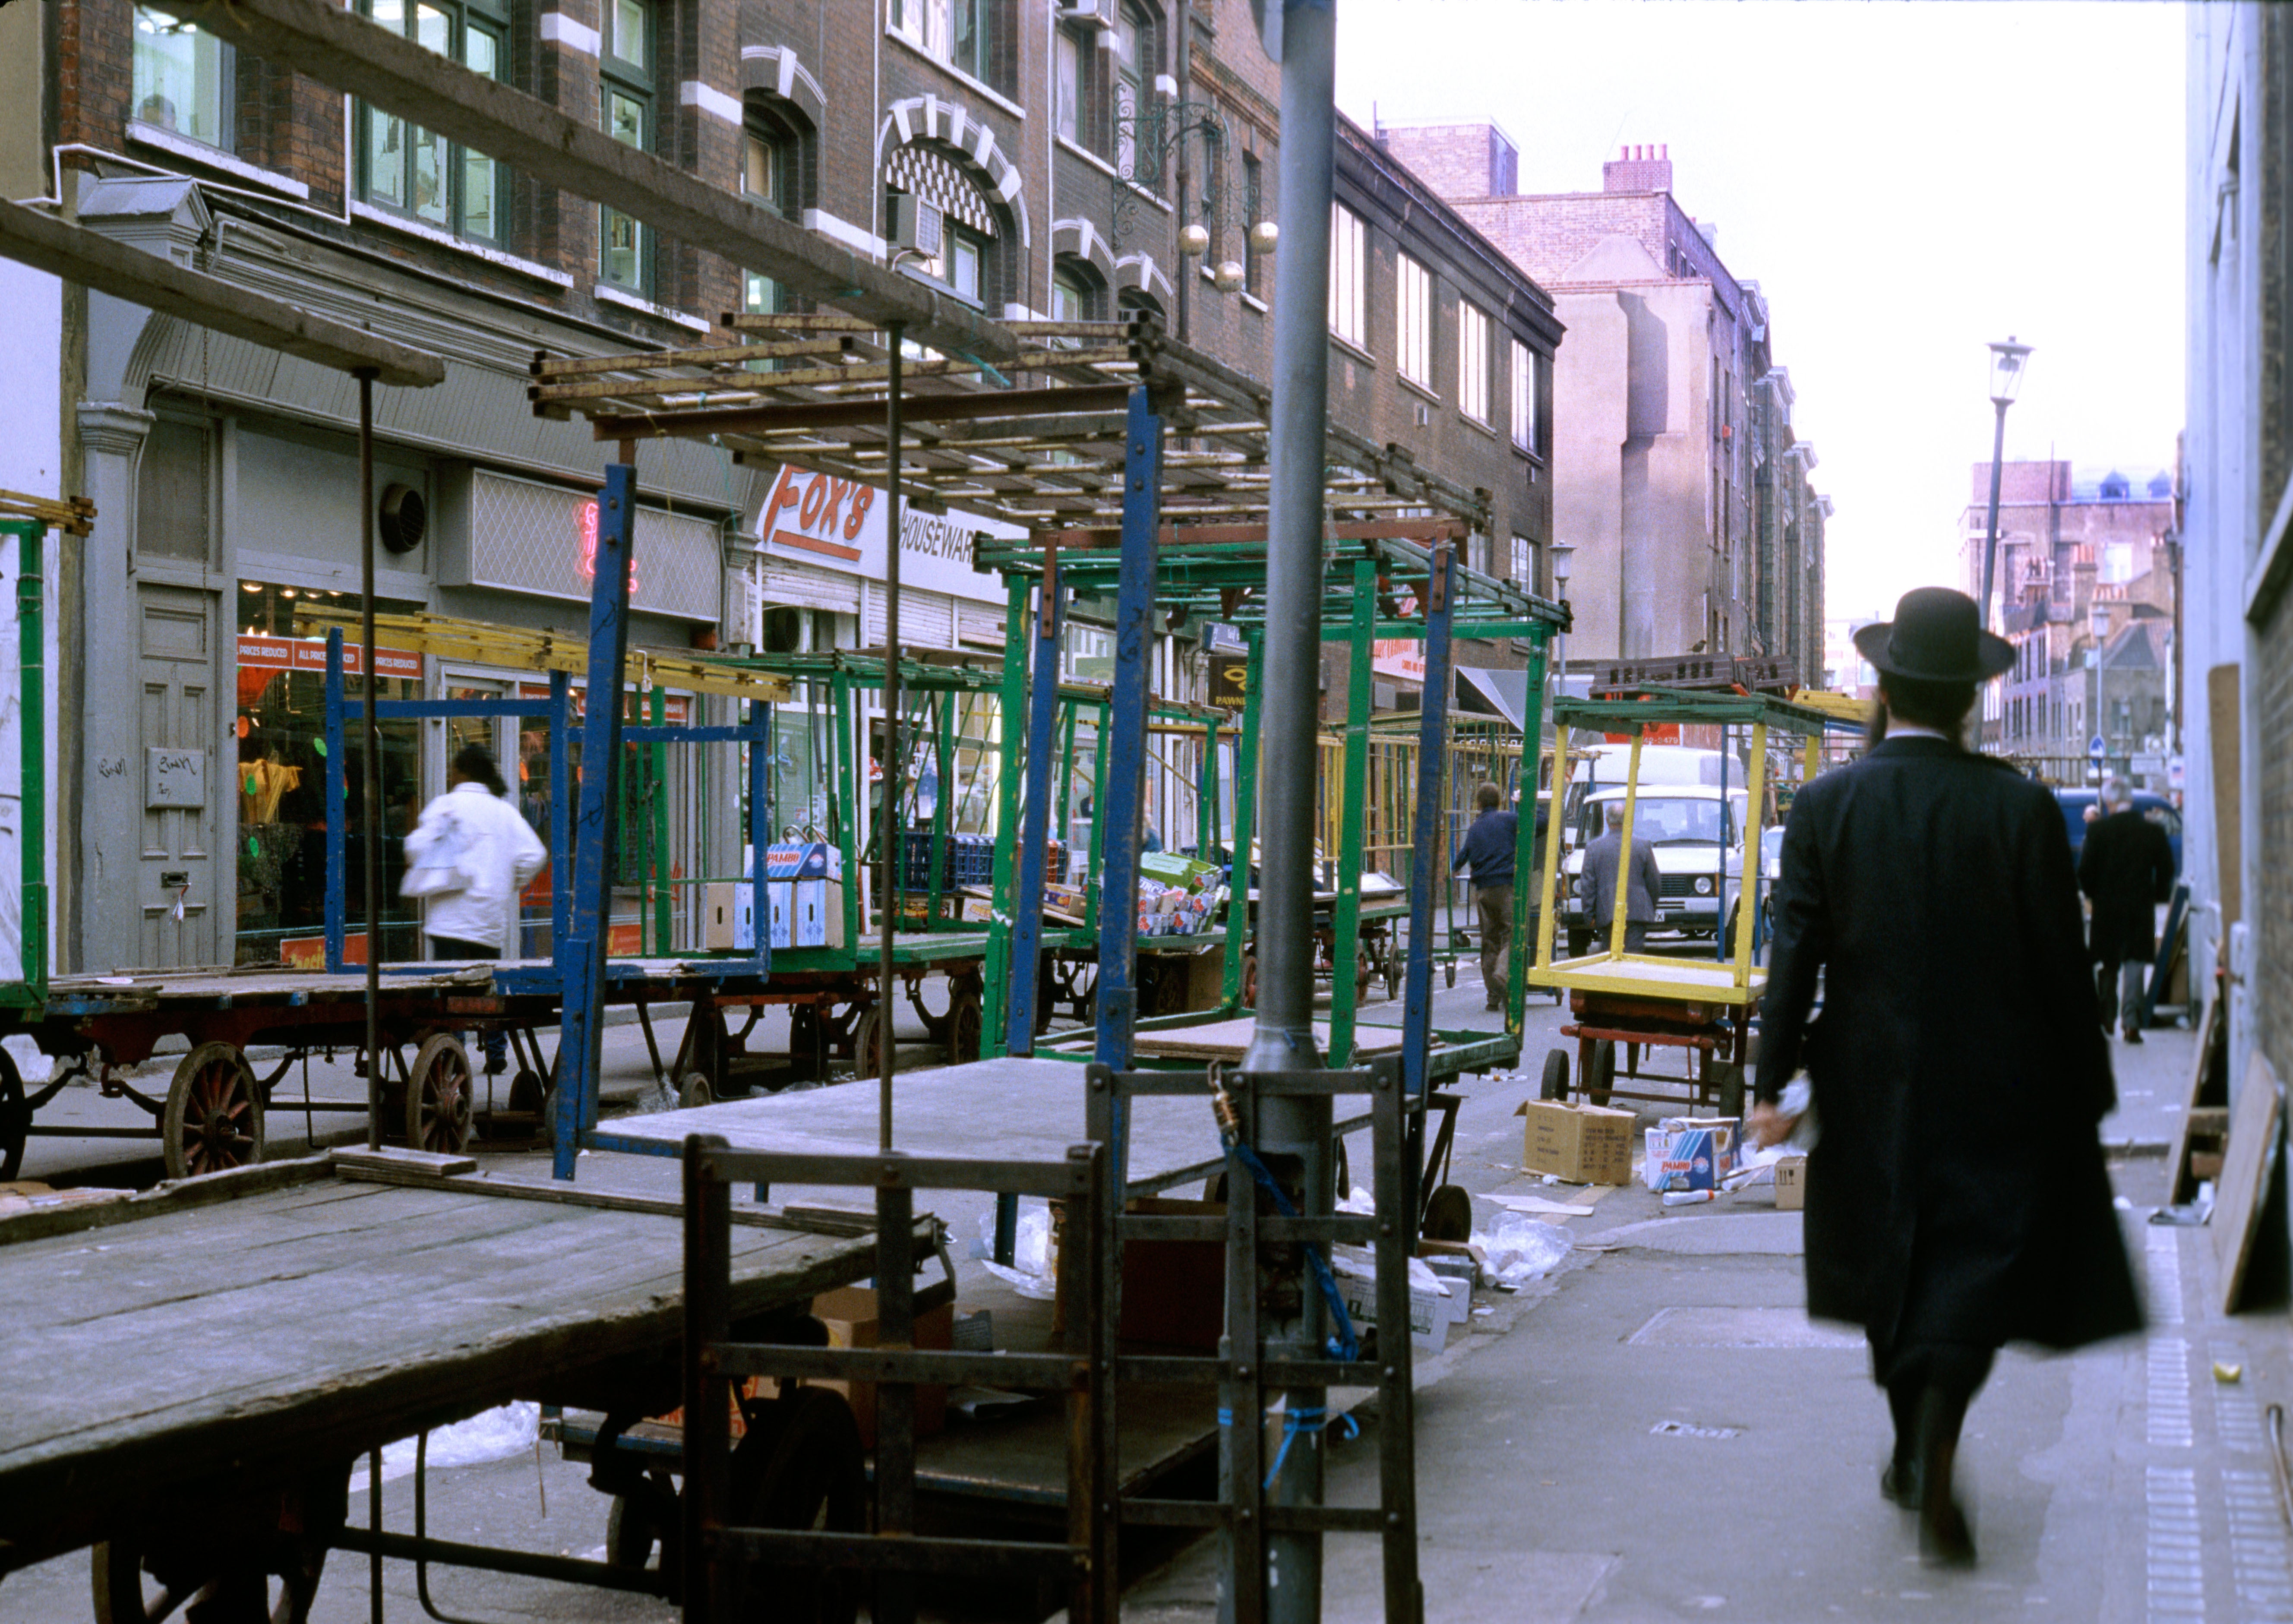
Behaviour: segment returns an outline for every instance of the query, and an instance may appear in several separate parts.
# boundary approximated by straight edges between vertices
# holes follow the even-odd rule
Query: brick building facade
[[[2174,740],[2173,630],[2177,588],[2174,477],[2166,470],[2098,471],[2078,476],[2067,460],[2010,461],[2003,467],[1994,592],[2005,636],[2018,647],[2017,663],[2004,681],[1985,690],[1982,724],[1985,746],[2021,758],[2051,778],[2075,783],[2086,778],[2091,739],[2103,738],[2106,766],[2162,790]],[[1963,515],[1962,586],[1979,596],[1988,534],[1989,463],[1973,465],[1969,503]]]
[[[1269,353],[1274,216],[1278,70],[1262,56],[1245,0],[1106,0],[1044,6],[1008,0],[354,0],[376,22],[934,288],[993,317],[1109,318],[1143,308],[1226,364],[1263,378]],[[789,291],[725,259],[231,49],[157,4],[62,0],[1,14],[13,62],[42,65],[0,118],[14,197],[61,186],[56,206],[88,227],[444,356],[445,385],[377,396],[377,488],[413,494],[427,522],[379,560],[384,605],[538,627],[579,622],[581,516],[606,457],[584,426],[536,416],[524,397],[531,357],[735,342],[726,313],[790,309]],[[291,951],[312,925],[308,827],[316,784],[309,672],[292,668],[299,607],[357,589],[353,389],[343,378],[173,319],[32,278],[24,296],[53,301],[32,353],[59,378],[50,467],[26,487],[88,491],[102,508],[85,563],[60,577],[57,692],[86,727],[60,730],[60,962],[71,968],[226,962]],[[1340,205],[1362,226],[1366,319],[1333,394],[1338,419],[1487,497],[1494,522],[1474,561],[1533,580],[1552,526],[1543,425],[1559,327],[1549,298],[1357,130],[1338,150]],[[665,440],[640,447],[642,565],[633,640],[854,646],[881,638],[881,583],[767,557],[755,523],[778,471],[735,466],[710,445]],[[208,750],[260,788],[161,818],[101,792],[142,751]],[[1000,589],[985,577],[909,593],[909,640],[1000,647]],[[443,786],[443,741],[409,725],[385,746],[385,794],[401,810]],[[1401,378],[1386,331],[1398,251],[1420,267],[1422,378]],[[515,692],[518,677],[410,656],[393,669],[394,693]],[[726,820],[693,816],[670,832],[687,873],[728,867]],[[1195,693],[1207,666],[1189,626],[1155,651],[1158,688]],[[671,803],[701,806],[728,764],[699,751],[672,766]],[[946,224],[938,254],[895,253],[895,218],[924,203]],[[410,915],[385,909],[392,955],[411,952]],[[1406,702],[1407,667],[1381,672],[1380,698]],[[1479,648],[1462,662],[1519,663],[1514,650]],[[531,743],[505,727],[490,735],[505,758]],[[1207,253],[1181,253],[1185,226],[1205,229]],[[1191,826],[1190,808],[1158,808],[1163,826]],[[1091,655],[1088,605],[1076,627],[1077,659]]]
[[[1634,146],[1604,166],[1600,192],[1516,196],[1517,154],[1495,126],[1473,124],[1381,126],[1376,135],[1385,150],[1444,185],[1455,209],[1552,296],[1571,337],[1555,365],[1553,476],[1557,535],[1577,547],[1571,592],[1578,614],[1570,650],[1587,657],[1656,655],[1706,650],[1787,655],[1812,685],[1823,680],[1823,531],[1830,508],[1809,483],[1813,454],[1790,428],[1791,391],[1773,361],[1768,307],[1756,285],[1733,277],[1716,252],[1716,228],[1691,220],[1672,198],[1672,166],[1665,149]]]

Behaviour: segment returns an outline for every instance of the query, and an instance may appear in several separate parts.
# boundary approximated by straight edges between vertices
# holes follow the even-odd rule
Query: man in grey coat
[[[1605,803],[1606,832],[1586,849],[1580,881],[1584,889],[1596,951],[1604,951],[1611,937],[1618,873],[1624,866],[1623,827],[1625,806],[1619,799]],[[1660,873],[1652,842],[1633,839],[1625,895],[1625,952],[1641,954],[1648,931],[1659,914]]]

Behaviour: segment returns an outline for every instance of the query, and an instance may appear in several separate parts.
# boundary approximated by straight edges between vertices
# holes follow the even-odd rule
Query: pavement
[[[2138,1049],[2114,1043],[2122,1105],[2105,1125],[2131,1253],[2150,1284],[2149,1335],[2057,1360],[2009,1352],[1970,1417],[1964,1463],[1984,1561],[1972,1574],[1938,1574],[1918,1565],[1913,1524],[1876,1492],[1890,1428],[1858,1336],[1803,1317],[1798,1218],[1750,1190],[1697,1207],[1667,1209],[1639,1187],[1604,1191],[1565,1227],[1576,1244],[1559,1271],[1517,1294],[1476,1292],[1476,1311],[1418,1371],[1419,1557],[1430,1623],[1581,1620],[1609,1624],[1736,1616],[1782,1621],[1930,1617],[2123,1622],[2293,1620],[2293,1554],[2272,1490],[2261,1415],[2293,1386],[2293,1346],[2279,1317],[2219,1314],[2210,1231],[2149,1225],[2192,1054],[2189,1034],[2161,1030]],[[433,1471],[428,1500],[433,1533],[579,1555],[602,1555],[604,1504],[552,1449],[525,1449],[506,1460]],[[1531,1000],[1523,1071],[1464,1082],[1452,1178],[1473,1194],[1477,1230],[1506,1216],[1493,1195],[1585,1196],[1522,1173],[1520,1104],[1560,1022],[1550,1002]],[[433,1569],[433,1597],[446,1612],[491,1619],[670,1620],[662,1603],[521,1579]],[[1144,1624],[1206,1624],[1217,1616],[1215,1543],[1170,1549],[1132,1541],[1123,1618]],[[0,1587],[0,1624],[87,1616],[85,1554],[11,1575]],[[1327,1543],[1322,1616],[1336,1624],[1381,1617],[1377,1542],[1339,1536]],[[1328,1498],[1371,1504],[1376,1483],[1375,1417],[1362,1438],[1329,1446]],[[367,1618],[365,1562],[337,1554],[312,1617],[324,1624]],[[608,1033],[608,1098],[645,1105],[652,1085],[641,1035]],[[649,1157],[587,1157],[584,1182],[668,1193],[675,1164]],[[1486,1025],[1477,966],[1466,962],[1454,988],[1436,987],[1436,1025]],[[938,1597],[936,1618],[1035,1618],[1040,1610]],[[958,1274],[964,1306],[1004,1301],[1009,1289],[966,1260]],[[385,1566],[389,1615],[419,1616],[411,1568]],[[984,1200],[934,1199],[962,1246],[985,1214]],[[388,1525],[411,1528],[411,1479],[385,1482]],[[903,1030],[903,1066],[934,1063],[920,1031]],[[1374,995],[1365,1017],[1397,1019]]]

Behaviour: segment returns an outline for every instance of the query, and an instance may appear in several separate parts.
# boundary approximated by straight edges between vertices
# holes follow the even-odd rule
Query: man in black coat
[[[2143,970],[2155,956],[2155,906],[2170,899],[2176,874],[2171,843],[2162,829],[2134,808],[2131,789],[2122,777],[2111,777],[2100,795],[2105,814],[2089,825],[2078,865],[2078,885],[2092,904],[2089,944],[2095,971],[2103,1027],[2122,1022],[2122,1035],[2128,1043],[2140,1043]]]
[[[2001,1344],[2018,1340],[2062,1350],[2139,1330],[2142,1322],[2096,1129],[2115,1100],[2107,1043],[2099,1027],[2066,833],[2050,792],[1959,743],[1979,683],[2008,669],[2011,646],[1980,628],[1973,601],[1945,589],[1906,594],[1893,620],[1858,632],[1858,648],[1878,672],[1882,707],[1867,756],[1802,787],[1786,827],[1752,1125],[1754,1141],[1771,1143],[1790,1129],[1778,1098],[1804,1060],[1820,1132],[1808,1169],[1804,1225],[1809,1312],[1863,1326],[1895,1421],[1895,1445],[1882,1491],[1919,1514],[1922,1553],[1934,1563],[1971,1564],[1974,1547],[1950,1482],[1960,1425]],[[1821,972],[1824,1005],[1810,1021]]]

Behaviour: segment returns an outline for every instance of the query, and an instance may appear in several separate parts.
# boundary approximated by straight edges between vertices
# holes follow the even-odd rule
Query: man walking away
[[[1469,870],[1481,941],[1481,959],[1488,1011],[1504,1008],[1506,954],[1511,930],[1519,816],[1503,807],[1503,792],[1496,784],[1485,781],[1475,792],[1477,816],[1453,865],[1453,873]]]
[[[2155,957],[2155,905],[2169,901],[2176,875],[2170,841],[2162,829],[2132,807],[2132,791],[2124,778],[2113,776],[2105,783],[2101,797],[2105,814],[2088,827],[2078,870],[2078,886],[2092,904],[2089,944],[2094,963],[2103,1027],[2122,1023],[2123,1039],[2129,1043],[2143,1043],[2141,1013],[2145,967]]]
[[[1606,832],[1587,848],[1582,869],[1595,952],[1605,951],[1611,936],[1618,873],[1626,868],[1623,849],[1624,801],[1617,800],[1604,803]],[[1633,845],[1625,896],[1625,952],[1637,954],[1644,951],[1647,932],[1658,915],[1661,877],[1653,843],[1635,837]]]
[[[1800,790],[1787,822],[1752,1122],[1754,1141],[1771,1144],[1790,1130],[1778,1099],[1804,1059],[1820,1133],[1809,1159],[1803,1231],[1809,1313],[1863,1327],[1894,1419],[1894,1447],[1881,1491],[1918,1514],[1922,1555],[1937,1565],[1972,1565],[1975,1547],[1951,1481],[1965,1409],[2009,1340],[2066,1351],[2142,1328],[2097,1128],[2115,1102],[2110,1053],[2098,1023],[2065,827],[2052,792],[1960,743],[1979,686],[2013,665],[2013,647],[1981,628],[1974,601],[1948,589],[1920,589],[1902,597],[1894,620],[1857,632],[1858,651],[1879,673],[1878,739],[1860,761],[1824,773]]]

